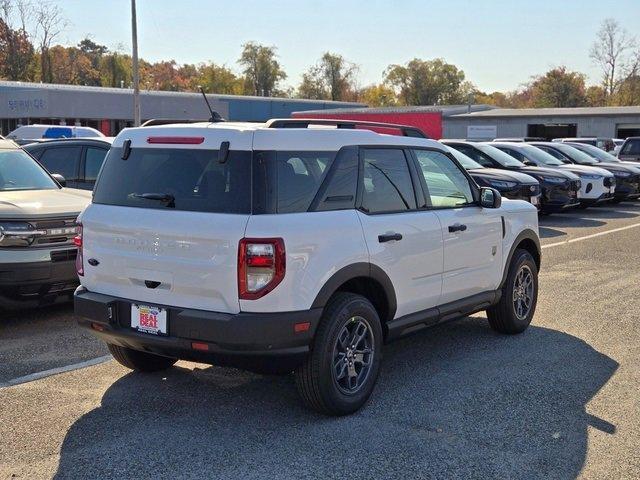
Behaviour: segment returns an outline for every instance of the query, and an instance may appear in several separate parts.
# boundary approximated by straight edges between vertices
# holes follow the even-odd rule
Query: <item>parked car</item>
[[[615,146],[614,140],[612,138],[596,137],[568,137],[566,138],[559,138],[553,139],[553,142],[559,142],[564,143],[568,142],[575,143],[581,143],[591,145],[601,149],[607,152],[614,150]]]
[[[581,183],[579,177],[567,171],[561,171],[557,169],[526,165],[504,152],[491,145],[484,143],[468,142],[456,140],[441,140],[444,144],[452,147],[470,157],[475,161],[485,167],[516,171],[527,174],[538,180],[542,190],[540,212],[546,214],[557,212],[576,207],[580,204],[579,194],[581,187]]]
[[[92,190],[113,138],[104,137],[99,139],[68,139],[52,140],[25,145],[23,148],[33,156],[51,173],[58,173],[65,177],[67,186],[73,188]]]
[[[520,143],[491,142],[498,148],[517,159],[527,164],[560,169],[578,175],[581,181],[580,198],[580,208],[586,208],[595,204],[612,200],[615,194],[616,184],[614,175],[606,170],[590,166],[576,165],[564,162],[531,143],[524,144]]]
[[[0,308],[17,308],[38,306],[70,299],[78,283],[75,265],[77,250],[73,240],[77,233],[76,217],[90,201],[90,193],[78,190],[63,188],[58,181],[63,179],[49,174],[31,157],[11,141],[0,140]]]
[[[99,131],[90,127],[76,126],[46,125],[35,124],[33,125],[20,126],[8,134],[7,138],[23,144],[22,142],[30,140],[68,138],[101,138],[106,136]]]
[[[625,166],[608,163],[600,163],[583,152],[566,143],[538,142],[532,142],[531,144],[546,152],[575,169],[579,167],[591,169],[596,168],[608,171],[615,176],[615,191],[613,201],[617,203],[634,197],[638,191],[637,183],[635,173],[632,169]]]
[[[469,173],[479,186],[491,187],[497,189],[503,197],[515,200],[523,200],[535,205],[539,210],[540,206],[541,189],[539,182],[533,177],[523,173],[501,169],[487,168],[481,165],[466,155],[452,147],[445,146],[453,156]]]
[[[522,142],[541,141],[545,141],[546,139],[542,137],[514,137],[510,138],[497,138],[492,141],[499,142],[518,142],[518,143]]]
[[[627,161],[622,161],[612,154],[591,145],[567,143],[590,156],[592,158],[600,163],[614,164],[620,166],[624,166],[634,173],[640,173],[640,163]]]
[[[525,202],[503,200],[496,189],[480,188],[437,141],[413,137],[416,127],[400,127],[405,136],[384,135],[362,128],[303,128],[316,120],[290,119],[259,124],[209,123],[126,129],[114,140],[94,192],[93,201],[82,214],[78,270],[82,285],[74,295],[79,324],[105,341],[117,361],[133,370],[150,371],[168,368],[181,358],[263,371],[295,371],[297,387],[307,406],[326,414],[343,415],[357,411],[369,398],[378,377],[383,343],[421,328],[486,309],[491,327],[504,334],[525,331],[535,311],[540,253],[536,208]],[[335,121],[334,125],[363,126],[363,122]]]
[[[628,137],[623,144],[618,154],[618,158],[623,161],[627,161],[640,162],[640,137]]]

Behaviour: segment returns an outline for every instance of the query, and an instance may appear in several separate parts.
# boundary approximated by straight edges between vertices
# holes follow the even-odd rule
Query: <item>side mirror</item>
[[[50,175],[63,187],[67,186],[66,185],[66,179],[60,174],[54,174],[56,173]]]
[[[480,205],[484,208],[500,208],[502,199],[501,200],[501,195],[498,190],[493,188],[483,187],[480,190]]]

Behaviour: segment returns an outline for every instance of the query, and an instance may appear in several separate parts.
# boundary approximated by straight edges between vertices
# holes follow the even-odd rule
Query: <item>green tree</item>
[[[383,84],[376,84],[365,87],[358,93],[358,100],[372,107],[380,107],[393,106],[397,105],[397,101],[396,94],[393,88]]]
[[[243,67],[244,81],[244,92],[250,95],[263,96],[267,97],[272,96],[278,91],[279,83],[287,77],[286,73],[282,69],[277,59],[276,51],[276,47],[260,45],[254,42],[248,42],[243,45],[243,49],[238,63]]]
[[[537,108],[552,107],[577,107],[586,105],[587,101],[585,82],[585,75],[581,73],[569,71],[563,66],[552,69],[543,75],[535,78],[528,87],[531,93],[531,100],[532,106]]]
[[[242,94],[244,84],[243,79],[234,74],[229,68],[213,63],[205,63],[198,66],[198,72],[195,84],[191,84],[191,89],[195,90],[198,85],[202,86],[206,92],[218,94],[225,94],[238,95]]]
[[[384,82],[396,90],[400,103],[407,105],[428,105],[465,103],[470,92],[470,85],[465,80],[465,73],[454,65],[446,63],[443,59],[425,60],[415,58],[405,65],[390,65],[384,72]]]
[[[127,55],[116,52],[112,52],[102,56],[100,63],[100,71],[101,85],[107,87],[114,87],[118,88],[122,86],[129,87],[132,80],[132,73],[131,58]]]
[[[326,99],[335,101],[346,100],[352,100],[356,91],[355,81],[358,69],[357,65],[348,61],[341,55],[325,52],[317,64],[311,67],[308,71],[303,74],[303,79],[298,89],[298,95],[304,98],[317,99]]]

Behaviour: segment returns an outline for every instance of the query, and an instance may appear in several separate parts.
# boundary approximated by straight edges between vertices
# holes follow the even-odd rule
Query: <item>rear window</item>
[[[112,148],[107,157],[94,192],[94,203],[133,207],[180,210],[201,212],[246,214],[251,212],[251,152],[243,151],[230,151],[226,163],[218,163],[218,150],[143,148],[132,148],[126,161],[122,159],[122,148]]]

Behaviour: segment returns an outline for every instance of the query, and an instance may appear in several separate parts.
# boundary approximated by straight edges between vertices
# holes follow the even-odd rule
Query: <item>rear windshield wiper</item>
[[[143,199],[148,200],[153,200],[167,203],[167,207],[175,208],[175,198],[173,195],[166,193],[133,193],[128,196],[135,198]]]

